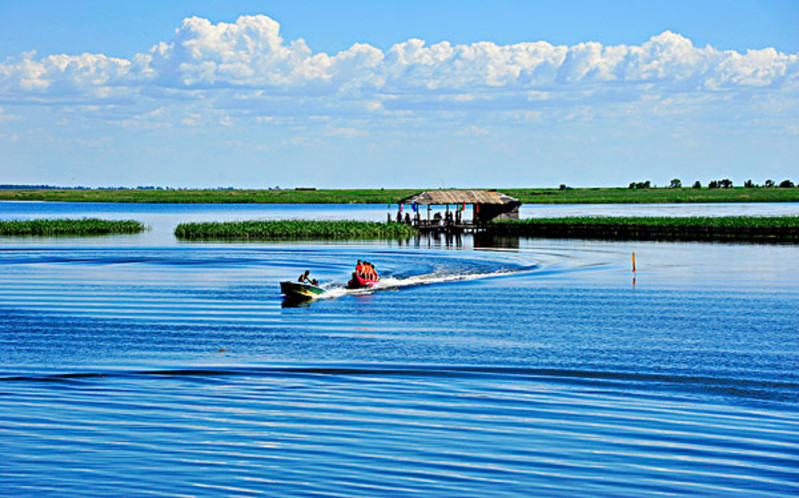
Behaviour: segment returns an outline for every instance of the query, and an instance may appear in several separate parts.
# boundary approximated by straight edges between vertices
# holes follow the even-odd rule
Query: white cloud
[[[489,130],[472,125],[460,130],[458,133],[459,136],[470,137],[475,137],[488,135],[491,134]]]
[[[8,140],[13,143],[17,142],[20,138],[18,134],[16,133],[8,134],[4,134],[0,133],[0,139],[3,139]]]
[[[52,55],[37,59],[35,52],[26,52],[16,61],[0,65],[0,88],[4,93],[13,92],[40,94],[52,93],[56,94],[86,92],[101,92],[109,86],[122,85],[132,74],[132,63],[125,59],[107,57],[101,54],[63,55]]]
[[[242,16],[233,24],[226,23],[212,24],[208,20],[195,17],[185,19],[171,43],[160,43],[152,48],[148,56],[142,57],[156,76],[156,82],[169,86],[203,87],[232,85],[237,86],[288,86],[301,85],[313,80],[330,78],[325,71],[330,59],[326,54],[313,55],[302,39],[286,44],[279,34],[279,24],[267,16]]]
[[[351,127],[342,127],[338,128],[333,128],[325,130],[324,134],[331,137],[354,138],[363,137],[369,135],[366,131]]]
[[[445,41],[430,46],[416,38],[395,45],[385,52],[366,44],[357,44],[337,54],[314,53],[302,39],[286,42],[280,35],[280,24],[266,16],[242,16],[234,23],[216,23],[197,17],[185,19],[170,42],[160,42],[129,60],[98,54],[36,56],[32,51],[0,64],[0,97],[9,102],[62,105],[66,99],[72,104],[118,103],[125,120],[164,106],[187,107],[176,123],[195,125],[201,123],[190,106],[202,106],[261,117],[275,115],[373,115],[390,116],[406,112],[473,111],[499,110],[527,112],[664,98],[677,94],[693,96],[695,106],[704,94],[747,95],[772,91],[794,100],[799,94],[799,55],[778,53],[773,47],[741,53],[694,46],[686,37],[667,31],[637,46],[605,46],[594,41],[571,46],[556,46],[543,41],[500,46],[489,41],[458,46]],[[216,123],[231,124],[228,117]]]

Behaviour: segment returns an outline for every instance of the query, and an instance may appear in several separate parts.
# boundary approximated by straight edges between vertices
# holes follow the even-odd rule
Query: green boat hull
[[[283,294],[288,298],[301,299],[312,299],[321,295],[326,291],[323,288],[309,284],[289,281],[280,282],[281,292]]]

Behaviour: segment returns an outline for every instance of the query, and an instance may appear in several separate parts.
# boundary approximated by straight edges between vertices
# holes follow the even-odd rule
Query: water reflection
[[[474,235],[474,248],[490,248],[513,249],[519,249],[520,245],[520,237],[516,236],[501,236],[488,233],[479,233]]]
[[[400,239],[391,241],[391,245],[395,244],[399,247],[405,247],[419,249],[449,248],[456,249],[488,248],[507,249],[519,249],[520,245],[520,237],[516,236],[501,236],[483,232],[471,233],[462,233],[428,232],[406,239]]]
[[[429,248],[433,247],[462,248],[464,247],[463,239],[465,239],[461,233],[431,232],[415,237],[417,245],[417,247],[425,247]]]
[[[289,296],[284,296],[280,306],[283,308],[305,308],[309,307],[313,300],[310,298],[301,298]]]

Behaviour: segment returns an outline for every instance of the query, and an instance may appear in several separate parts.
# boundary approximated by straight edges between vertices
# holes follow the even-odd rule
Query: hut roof
[[[405,204],[429,205],[465,204],[493,204],[500,205],[512,203],[520,203],[517,199],[495,191],[479,190],[437,190],[424,192],[403,199],[398,203]]]

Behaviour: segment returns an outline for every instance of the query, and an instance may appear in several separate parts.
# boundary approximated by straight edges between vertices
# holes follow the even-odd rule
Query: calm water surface
[[[118,495],[613,495],[669,494],[795,496],[799,491],[799,279],[796,275],[797,246],[681,243],[618,243],[535,239],[334,243],[178,243],[169,234],[179,221],[290,217],[384,219],[385,206],[167,206],[0,203],[0,218],[97,215],[141,219],[153,228],[146,234],[120,237],[0,239],[0,494],[97,496]],[[300,307],[284,307],[277,282],[295,277],[307,267],[330,288],[329,297]],[[369,294],[352,294],[341,288],[357,258],[372,260],[385,276],[380,288]],[[668,207],[669,215],[724,214],[751,209],[749,205]],[[598,213],[641,214],[660,207],[593,207]],[[586,211],[584,207],[531,208],[527,216]],[[797,205],[755,205],[765,213],[796,214]],[[636,251],[638,271],[633,281],[630,252]]]

